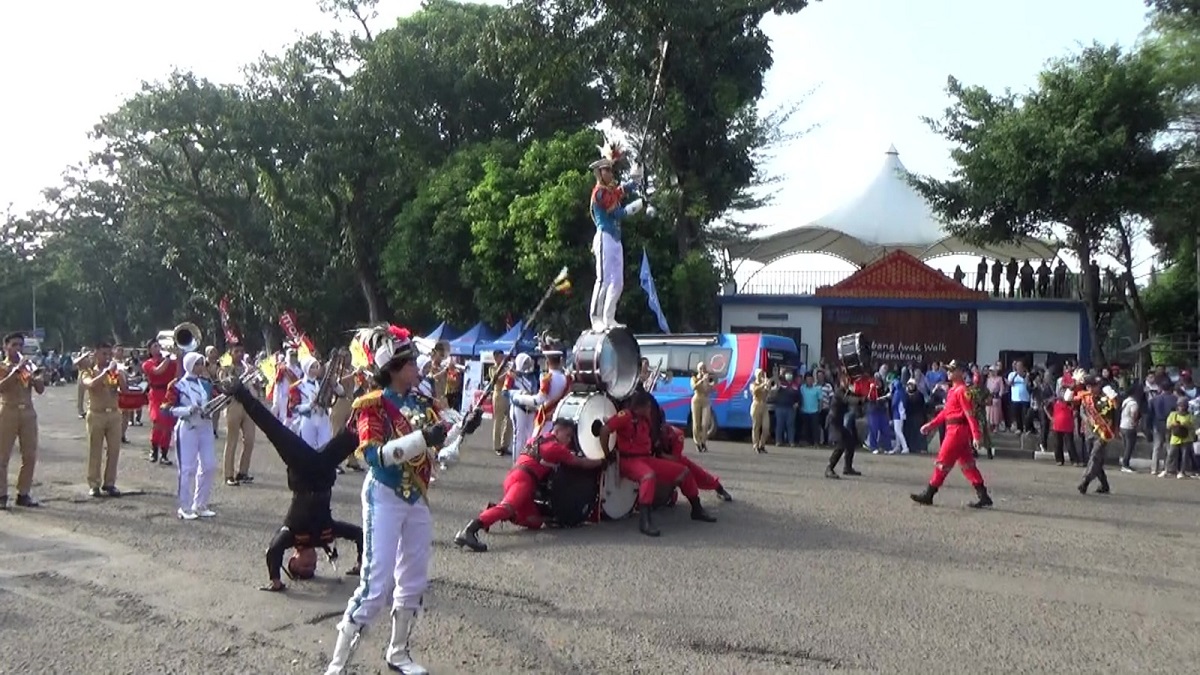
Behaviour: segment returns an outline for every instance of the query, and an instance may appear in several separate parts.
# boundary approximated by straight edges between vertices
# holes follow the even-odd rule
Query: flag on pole
[[[655,286],[647,253],[644,248],[640,271],[640,285],[647,294],[649,307],[656,316],[660,330],[664,333],[670,333],[669,325],[661,307]]]

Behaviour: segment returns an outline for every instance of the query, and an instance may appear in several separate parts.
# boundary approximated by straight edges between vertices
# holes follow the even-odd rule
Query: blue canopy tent
[[[493,340],[495,335],[488,327],[481,322],[471,328],[458,337],[449,341],[451,354],[457,356],[475,356],[481,353],[479,345]]]
[[[454,339],[459,336],[459,332],[446,322],[443,322],[429,334],[425,336],[425,339],[435,342],[442,341],[449,341]]]
[[[522,336],[523,322],[519,321],[502,336],[486,343],[481,343],[478,347],[479,353],[498,351],[507,353],[517,343],[517,353],[535,353],[538,349],[538,344],[535,336],[531,334]],[[520,337],[520,343],[516,342]]]

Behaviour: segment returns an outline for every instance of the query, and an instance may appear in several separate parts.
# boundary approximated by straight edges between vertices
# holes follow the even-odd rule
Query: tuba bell
[[[183,322],[171,330],[160,331],[156,339],[160,346],[165,350],[177,349],[184,353],[194,352],[199,350],[201,346],[202,334],[198,326],[190,322]]]

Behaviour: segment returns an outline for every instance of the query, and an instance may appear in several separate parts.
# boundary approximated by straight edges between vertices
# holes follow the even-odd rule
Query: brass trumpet
[[[173,351],[177,349],[183,353],[195,352],[201,348],[202,334],[198,326],[189,322],[184,322],[169,330],[160,331],[155,339],[164,351]]]
[[[234,398],[228,394],[222,394],[211,399],[202,409],[201,413],[202,417],[209,418],[213,417],[234,402]],[[263,378],[261,371],[256,369],[249,370],[240,377],[242,384],[247,387],[254,386],[260,383]]]

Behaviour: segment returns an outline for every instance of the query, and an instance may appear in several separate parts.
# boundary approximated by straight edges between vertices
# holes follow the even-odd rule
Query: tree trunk
[[[356,266],[355,274],[362,293],[367,305],[368,315],[368,321],[372,324],[380,322],[381,310],[381,304],[374,279],[369,272],[361,267]]]
[[[1081,278],[1084,301],[1091,346],[1091,352],[1086,357],[1090,360],[1089,367],[1100,367],[1104,362],[1103,346],[1099,334],[1099,309],[1098,305],[1099,297],[1099,290],[1096,286],[1096,280],[1088,272],[1091,261],[1091,251],[1086,243],[1075,245],[1075,252],[1081,264]],[[1081,362],[1085,358],[1085,354],[1079,354]]]

